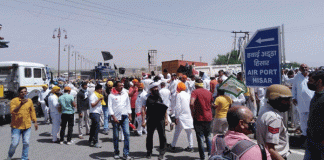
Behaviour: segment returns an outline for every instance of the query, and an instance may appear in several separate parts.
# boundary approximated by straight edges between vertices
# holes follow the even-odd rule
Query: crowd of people
[[[248,87],[248,91],[235,96],[218,87],[231,75],[221,69],[215,77],[209,77],[205,74],[201,77],[172,74],[162,75],[148,75],[138,78],[130,78],[81,81],[55,83],[49,86],[43,84],[43,89],[39,94],[39,103],[44,113],[45,123],[51,123],[52,127],[51,135],[53,143],[70,145],[76,113],[78,117],[78,133],[80,139],[84,139],[85,135],[89,135],[89,146],[97,148],[102,147],[98,140],[98,134],[102,125],[104,134],[108,135],[111,128],[113,133],[114,158],[131,159],[129,154],[130,144],[130,131],[137,136],[146,135],[146,158],[151,158],[153,150],[153,134],[157,129],[160,146],[158,159],[163,159],[166,151],[175,152],[177,146],[186,147],[184,151],[193,152],[193,131],[195,131],[200,159],[211,159],[223,158],[247,160],[273,159],[278,160],[286,159],[290,155],[288,129],[288,117],[291,117],[291,126],[295,128],[307,142],[305,160],[324,158],[324,138],[323,107],[324,71],[318,70],[310,73],[307,65],[302,64],[298,72],[283,70],[283,85],[275,84],[268,87]],[[8,160],[12,157],[22,135],[23,147],[22,159],[28,159],[29,138],[32,120],[37,131],[38,126],[36,116],[32,101],[25,97],[27,90],[25,86],[18,89],[19,96],[11,101],[12,127],[12,140],[8,154]],[[187,136],[188,144],[177,144],[178,139],[183,129]],[[167,143],[165,132],[167,126],[174,131],[173,139]],[[120,138],[124,143],[122,156],[120,156],[119,143]],[[238,80],[243,82],[243,74],[240,72],[235,75]],[[255,134],[256,144],[249,138],[248,134]],[[68,126],[67,141],[64,141],[66,126]],[[205,146],[205,142],[208,156],[205,155]],[[113,127],[109,127],[110,122]]]

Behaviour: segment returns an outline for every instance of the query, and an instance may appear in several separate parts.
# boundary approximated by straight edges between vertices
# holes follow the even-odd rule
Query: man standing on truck
[[[34,123],[35,130],[39,129],[38,128],[35,110],[34,107],[32,100],[30,99],[24,98],[27,93],[27,88],[25,87],[19,87],[18,92],[19,96],[11,100],[10,105],[10,112],[12,116],[11,127],[11,143],[8,154],[8,158],[6,159],[10,159],[12,158],[19,143],[20,137],[21,135],[22,137],[23,147],[21,159],[26,160],[24,159],[28,159],[29,141],[31,130],[31,121],[35,122]]]
[[[45,123],[49,123],[49,108],[46,104],[44,100],[46,96],[50,93],[50,89],[49,91],[47,84],[43,84],[45,85],[42,85],[43,90],[40,91],[38,95],[38,101],[39,105],[41,105],[42,110],[44,114],[44,121]]]

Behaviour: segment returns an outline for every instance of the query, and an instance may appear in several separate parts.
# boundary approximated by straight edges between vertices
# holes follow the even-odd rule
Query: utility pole
[[[55,32],[57,32],[57,36],[56,36],[58,39],[59,44],[58,45],[58,77],[60,77],[60,44],[61,32],[61,28],[56,29],[58,28],[56,28],[53,32],[53,37],[51,38],[55,39]],[[62,28],[62,32],[66,34],[65,35],[64,38],[67,39],[67,32],[66,30]]]
[[[250,33],[246,31],[245,32],[241,31],[234,31],[230,32],[235,34],[234,39],[234,52],[236,48],[236,37],[237,33],[243,33],[248,35]]]
[[[202,62],[202,56],[200,56],[200,62]]]
[[[184,58],[184,57],[183,53],[181,56],[182,58],[182,62]]]

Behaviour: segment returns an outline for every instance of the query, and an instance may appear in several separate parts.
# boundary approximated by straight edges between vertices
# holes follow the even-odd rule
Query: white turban
[[[149,86],[149,90],[150,90],[155,87],[157,87],[161,84],[158,82],[152,82]]]

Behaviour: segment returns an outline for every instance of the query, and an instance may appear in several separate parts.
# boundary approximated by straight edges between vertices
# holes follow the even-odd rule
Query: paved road
[[[35,131],[33,126],[30,141],[29,159],[34,160],[65,160],[76,159],[80,160],[101,159],[113,159],[113,148],[112,129],[108,135],[99,134],[99,141],[103,147],[99,149],[89,147],[87,144],[88,135],[84,137],[86,138],[82,140],[78,138],[77,129],[77,125],[74,126],[73,135],[73,141],[74,141],[72,145],[65,145],[55,144],[51,143],[50,130],[51,132],[51,125],[42,124],[42,118],[38,119],[39,123],[39,130]],[[187,139],[185,132],[183,131],[180,136],[177,145],[177,149],[176,153],[167,152],[165,155],[165,159],[176,160],[190,160],[194,159],[199,158],[199,155],[197,146],[197,142],[194,133],[194,152],[192,153],[183,150],[188,146]],[[145,159],[146,151],[145,143],[146,135],[141,136],[143,137],[131,136],[130,141],[130,156],[136,159]],[[0,159],[5,159],[11,142],[10,137],[10,125],[9,124],[0,126],[0,143],[1,141],[0,150]],[[292,153],[288,159],[291,160],[302,160],[304,153],[303,149],[295,148],[297,149],[292,149]],[[159,144],[157,131],[155,132],[154,139],[154,147],[152,159],[154,160],[157,159],[158,153],[157,149]],[[21,140],[13,158],[20,158],[22,150],[22,145]],[[173,132],[166,131],[167,143],[171,143],[173,136]],[[123,142],[120,142],[120,150],[122,155]],[[169,129],[167,126],[167,130]]]

